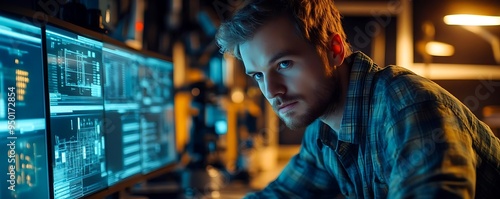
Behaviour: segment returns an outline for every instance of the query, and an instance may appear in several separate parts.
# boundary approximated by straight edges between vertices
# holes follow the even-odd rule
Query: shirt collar
[[[338,140],[341,141],[355,144],[359,144],[364,137],[366,128],[368,125],[368,117],[369,117],[372,82],[376,71],[381,70],[368,56],[363,53],[358,51],[346,58],[347,63],[352,62],[352,64],[346,100],[340,132],[338,132]],[[330,137],[333,132],[329,127],[328,130],[321,130],[320,133],[319,138],[324,143],[331,143],[332,139],[325,139]]]

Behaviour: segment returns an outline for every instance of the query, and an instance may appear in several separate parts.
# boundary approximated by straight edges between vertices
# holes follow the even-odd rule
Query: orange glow
[[[428,42],[425,47],[427,53],[433,56],[452,56],[454,53],[454,47],[451,45],[445,43],[433,41],[429,42]]]
[[[136,31],[143,31],[144,27],[144,23],[142,22],[136,22],[135,27]]]

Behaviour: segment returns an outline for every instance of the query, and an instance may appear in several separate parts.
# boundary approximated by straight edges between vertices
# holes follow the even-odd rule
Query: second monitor
[[[105,112],[106,150],[108,157],[108,180],[111,185],[125,180],[130,177],[140,174],[146,174],[174,162],[176,158],[175,148],[173,98],[173,66],[172,62],[142,53],[111,41],[105,40],[103,49]]]
[[[52,26],[46,26],[46,42],[48,83],[50,103],[50,130],[51,143],[54,198],[80,198],[107,188],[106,156],[105,151],[105,137],[101,127],[103,119],[102,70],[102,43],[96,39],[88,38],[69,31]]]

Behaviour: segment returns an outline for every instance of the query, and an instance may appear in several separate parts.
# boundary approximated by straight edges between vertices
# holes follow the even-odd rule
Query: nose
[[[286,87],[281,76],[273,74],[269,74],[264,76],[264,80],[260,87],[262,92],[265,96],[268,99],[272,99],[280,95],[282,95],[286,93]]]

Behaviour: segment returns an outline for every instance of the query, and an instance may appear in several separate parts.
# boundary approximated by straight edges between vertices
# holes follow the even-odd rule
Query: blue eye
[[[252,75],[252,78],[256,80],[260,80],[262,77],[262,73],[256,73]]]
[[[291,61],[281,61],[283,62],[279,62],[278,65],[278,69],[286,69],[290,67],[291,65]]]

